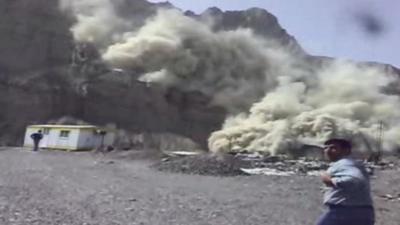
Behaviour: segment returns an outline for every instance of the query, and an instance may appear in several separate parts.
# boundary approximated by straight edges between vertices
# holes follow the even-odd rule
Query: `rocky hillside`
[[[0,129],[4,132],[0,133],[0,145],[12,145],[21,144],[25,126],[34,123],[43,123],[66,116],[70,116],[98,125],[114,124],[120,129],[136,132],[172,133],[191,138],[205,148],[207,138],[212,131],[219,129],[225,118],[225,109],[209,106],[209,98],[200,93],[187,93],[174,89],[166,90],[157,86],[149,86],[129,76],[110,71],[100,60],[97,52],[88,46],[81,48],[74,43],[70,30],[74,20],[70,15],[61,12],[57,1],[41,0],[30,1],[24,0],[2,0],[0,4]],[[292,50],[300,57],[305,57],[312,64],[320,64],[327,59],[306,55],[298,43],[279,24],[276,17],[264,10],[255,8],[244,11],[224,12],[216,8],[211,8],[199,16],[189,11],[185,14],[203,21],[211,16],[215,19],[214,30],[230,30],[244,27],[253,29],[257,35],[273,39]],[[122,0],[115,6],[117,11],[126,18],[131,19],[139,27],[161,7],[174,7],[168,3],[155,4],[142,0]]]
[[[73,64],[73,56],[76,48],[69,30],[72,22],[70,16],[60,12],[57,1],[49,1],[45,0],[33,1],[18,0],[0,2],[0,74],[0,127],[4,132],[0,136],[0,145],[12,145],[21,144],[24,130],[26,125],[36,123],[43,123],[66,116],[75,118],[99,125],[114,124],[119,128],[133,132],[175,133],[182,136],[186,136],[205,146],[207,137],[212,130],[218,129],[223,120],[224,110],[202,105],[202,98],[192,94],[187,94],[174,90],[165,91],[157,87],[149,87],[128,77],[114,79],[115,74],[104,69],[102,64],[95,61],[95,53],[84,50],[90,59],[89,66],[78,64]],[[118,9],[122,13],[138,22],[138,26],[145,21],[147,17],[155,13],[157,7],[170,7],[167,3],[156,6],[145,1],[126,1],[124,6]]]
[[[294,37],[287,33],[287,31],[280,26],[278,20],[275,16],[264,9],[258,8],[251,8],[247,10],[241,11],[225,11],[225,12],[218,8],[214,7],[208,9],[200,15],[196,15],[192,12],[189,11],[185,14],[205,20],[211,16],[214,21],[214,30],[234,30],[238,28],[249,28],[253,30],[256,34],[270,39],[276,40],[280,44],[287,47],[301,55],[305,53]]]

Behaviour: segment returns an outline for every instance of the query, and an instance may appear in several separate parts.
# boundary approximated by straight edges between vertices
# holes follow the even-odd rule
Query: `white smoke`
[[[131,26],[131,22],[125,20],[117,15],[114,5],[121,3],[122,0],[60,0],[60,6],[63,11],[67,11],[71,13],[75,16],[76,22],[72,27],[71,30],[75,40],[79,42],[86,42],[93,43],[100,47],[105,47],[112,43],[121,39],[121,35]]]
[[[381,89],[396,80],[377,68],[361,66],[351,62],[337,60],[318,70],[272,40],[266,40],[253,34],[251,30],[243,29],[232,31],[215,31],[208,25],[185,16],[181,12],[174,10],[161,10],[140,29],[136,29],[123,19],[117,15],[110,0],[82,2],[77,0],[69,7],[77,15],[77,24],[71,29],[78,41],[89,41],[100,47],[104,60],[114,67],[144,72],[141,81],[162,83],[168,87],[175,87],[189,91],[196,90],[212,97],[212,104],[223,106],[230,112],[221,131],[214,132],[209,139],[209,147],[211,151],[264,151],[272,154],[285,153],[306,144],[320,144],[329,137],[342,137],[374,145],[379,125],[383,120],[385,133],[383,141],[385,150],[400,147],[400,102],[397,96],[382,93]],[[93,5],[88,3],[97,2]]]
[[[255,37],[250,30],[244,30],[215,32],[207,25],[182,15],[180,11],[170,10],[163,10],[150,20],[138,32],[126,34],[123,40],[108,47],[102,56],[105,60],[115,67],[128,69],[146,71],[141,80],[148,80],[170,86],[174,86],[184,90],[198,90],[213,97],[213,104],[224,106],[231,112],[239,112],[250,107],[251,103],[262,97],[267,91],[275,86],[275,72],[278,68],[275,63],[281,62],[277,60],[285,54],[279,48],[275,48],[273,42],[268,43]]]
[[[232,151],[245,149],[249,151],[266,151],[273,154],[284,153],[294,149],[299,149],[306,144],[314,144],[319,145],[329,138],[336,137],[347,138],[367,143],[355,143],[362,146],[375,144],[381,121],[385,123],[385,134],[383,138],[384,149],[391,150],[400,147],[400,117],[399,113],[400,105],[400,100],[398,96],[386,95],[381,92],[382,88],[393,82],[397,78],[388,76],[378,69],[360,66],[350,62],[336,61],[327,67],[317,72],[316,81],[311,85],[306,82],[292,82],[284,78],[274,91],[267,94],[263,100],[253,105],[248,115],[233,116],[227,120],[222,130],[214,133],[209,140],[209,146],[212,151]]]

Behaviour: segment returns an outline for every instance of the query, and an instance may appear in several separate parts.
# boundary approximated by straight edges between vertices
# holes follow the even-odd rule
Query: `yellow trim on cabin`
[[[39,125],[30,125],[32,126],[28,126],[27,129],[41,129],[58,130],[58,131],[65,130],[77,130],[75,129],[82,130],[104,130],[110,132],[115,132],[115,130],[114,129],[110,129],[102,128],[94,126],[92,127],[86,126],[79,127],[81,126],[72,127],[74,126],[65,126],[65,127],[60,125],[60,126]]]
[[[52,146],[48,146],[46,147],[39,147],[39,149],[53,150],[57,150],[72,151],[86,151],[96,149],[94,148],[82,148],[66,147],[60,147]],[[28,148],[32,148],[35,146],[31,145],[24,145],[24,147]]]
[[[37,126],[33,127],[28,127],[29,130],[29,128],[36,129],[41,129],[58,130],[78,130],[76,129],[81,130],[90,130],[101,129],[99,128],[94,127],[92,128],[82,128],[76,127],[78,128],[68,127],[44,127]]]
[[[55,131],[65,131],[78,130],[76,129],[81,130],[96,130],[96,128],[50,128],[44,127],[40,128],[42,127],[38,127],[34,129],[39,129],[44,130],[42,129],[47,129]]]

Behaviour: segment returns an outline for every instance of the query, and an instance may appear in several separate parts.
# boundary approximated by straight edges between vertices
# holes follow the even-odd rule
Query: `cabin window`
[[[60,135],[61,138],[68,138],[70,134],[70,131],[66,130],[61,130]]]

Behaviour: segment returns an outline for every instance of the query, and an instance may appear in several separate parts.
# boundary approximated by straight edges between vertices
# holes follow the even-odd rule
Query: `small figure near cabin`
[[[39,147],[40,140],[43,138],[42,131],[40,130],[37,132],[32,134],[30,137],[33,139],[34,147],[33,151],[38,151]]]
[[[326,172],[321,175],[322,181],[328,188],[324,196],[324,204],[328,207],[328,211],[320,218],[318,225],[373,225],[375,222],[375,218],[372,197],[371,198],[369,176],[363,164],[356,161],[350,157],[352,145],[349,141],[342,139],[330,139],[324,143],[325,154],[331,163],[331,165]]]

